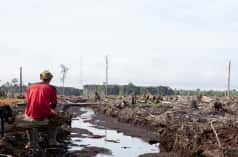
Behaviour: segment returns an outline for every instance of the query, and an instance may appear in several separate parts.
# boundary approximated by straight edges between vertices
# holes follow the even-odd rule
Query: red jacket
[[[27,90],[27,106],[25,112],[25,114],[29,117],[33,119],[41,119],[49,117],[51,114],[52,116],[51,106],[52,104],[56,105],[57,103],[57,93],[56,88],[46,83],[37,83],[29,86]]]

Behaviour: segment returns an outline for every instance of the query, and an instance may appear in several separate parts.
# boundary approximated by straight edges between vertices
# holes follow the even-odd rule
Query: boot
[[[48,130],[48,144],[51,146],[60,146],[62,145],[58,142],[57,142],[56,138],[57,134],[57,128],[55,127],[50,127]]]

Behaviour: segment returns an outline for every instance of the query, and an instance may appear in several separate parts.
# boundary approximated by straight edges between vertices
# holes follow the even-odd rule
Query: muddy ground
[[[112,128],[129,135],[139,137],[152,144],[160,142],[161,153],[157,154],[145,154],[140,157],[229,157],[238,157],[238,151],[238,98],[213,98],[202,96],[204,97],[164,97],[163,101],[152,98],[148,100],[138,97],[136,104],[132,104],[131,97],[109,97],[100,101],[88,100],[84,98],[74,97],[60,98],[60,103],[59,110],[63,110],[67,120],[72,112],[75,116],[81,113],[78,107],[68,107],[72,105],[76,106],[81,104],[92,107],[96,112],[96,117],[90,121],[101,127]],[[57,139],[65,145],[58,149],[49,149],[42,140],[42,147],[47,149],[37,155],[44,156],[70,156],[89,157],[94,156],[99,153],[110,153],[110,151],[103,148],[89,147],[85,146],[83,150],[76,152],[68,152],[66,147],[70,142],[66,140],[71,136],[69,134],[71,130],[67,127],[68,123],[67,121],[61,128]],[[1,154],[9,154],[15,156],[30,156],[29,151],[24,149],[27,140],[24,132],[16,132],[8,133],[0,142],[0,150]],[[78,134],[91,134],[86,130],[82,130],[78,129]]]
[[[127,135],[129,136],[141,138],[142,139],[150,144],[154,144],[159,143],[159,134],[156,133],[145,127],[138,126],[134,125],[132,125],[129,123],[121,122],[114,118],[103,115],[105,114],[97,113],[95,117],[90,121],[91,123],[101,127],[108,128],[116,130],[118,130],[118,132],[122,132]],[[161,153],[151,154],[146,154],[139,156],[142,157],[179,157],[176,153],[168,152],[163,152],[166,151],[162,148],[164,147],[160,147],[160,151],[162,151]]]
[[[47,144],[47,134],[48,126],[41,126],[39,130],[40,132],[40,149],[38,150],[30,149],[26,149],[25,146],[28,141],[26,133],[26,129],[32,128],[28,124],[23,122],[18,116],[23,114],[25,108],[23,104],[19,105],[15,105],[11,103],[11,107],[16,115],[16,121],[12,124],[5,123],[5,136],[0,138],[0,156],[3,157],[91,157],[95,156],[100,153],[101,154],[111,154],[110,150],[103,148],[87,146],[79,146],[83,149],[79,151],[68,151],[68,147],[73,145],[71,144],[70,137],[74,136],[69,134],[72,132],[78,132],[77,137],[83,137],[82,134],[91,136],[91,138],[97,138],[87,130],[80,129],[76,130],[72,128],[70,128],[70,124],[69,119],[75,116],[82,114],[83,112],[79,111],[80,107],[67,107],[68,111],[64,111],[58,110],[60,116],[61,116],[60,120],[60,124],[58,128],[57,141],[61,143],[61,146],[57,146],[52,147]],[[58,108],[68,106],[68,104],[61,104]],[[75,115],[71,115],[71,113],[75,113]],[[20,125],[15,123],[21,123]]]
[[[136,105],[132,105],[130,99],[126,98],[119,99],[117,98],[108,98],[100,102],[101,104],[94,107],[95,110],[99,113],[113,118],[120,122],[127,123],[136,126],[140,128],[144,128],[156,136],[147,136],[148,132],[144,134],[138,130],[138,133],[132,133],[150,141],[160,141],[162,152],[160,156],[165,156],[170,152],[170,156],[186,157],[195,156],[220,157],[218,156],[234,157],[238,156],[238,120],[237,116],[238,106],[238,99],[234,98],[230,99],[226,98],[219,98],[221,99],[204,97],[200,98],[195,97],[178,97],[172,98],[165,98],[165,100],[158,103],[153,102],[152,100],[146,103],[142,99],[138,101]],[[118,125],[114,126],[108,122],[107,126],[112,127],[117,127]],[[148,156],[153,156],[153,154],[148,154]],[[159,154],[154,154],[154,156],[159,156]]]

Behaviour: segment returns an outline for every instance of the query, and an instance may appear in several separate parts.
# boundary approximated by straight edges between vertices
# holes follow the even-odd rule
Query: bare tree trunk
[[[65,87],[64,87],[67,71],[68,73],[69,68],[62,64],[60,65],[61,67],[62,78],[61,79],[63,88],[62,86],[62,94],[64,97],[64,92],[65,88],[64,90]]]
[[[64,97],[64,81],[63,81],[62,94]]]
[[[109,95],[108,94],[108,56],[106,56],[106,76],[105,89],[105,96]]]
[[[23,92],[22,81],[22,67],[20,67],[20,96],[23,96]]]
[[[227,96],[230,97],[230,82],[231,68],[231,61],[229,61],[228,72],[228,81],[227,85],[228,87]]]

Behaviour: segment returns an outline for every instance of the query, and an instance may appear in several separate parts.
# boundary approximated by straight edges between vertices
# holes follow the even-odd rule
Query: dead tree
[[[148,94],[145,98],[145,103],[147,103],[150,97],[149,96]]]
[[[63,64],[60,65],[61,70],[61,74],[62,74],[61,78],[62,86],[62,94],[64,97],[64,86],[67,73],[69,69],[68,67],[67,67]]]
[[[230,88],[231,90],[230,86],[231,88],[230,84],[231,76],[230,78],[231,74],[231,61],[229,61],[228,70],[228,78],[227,87],[228,85],[227,89],[228,87],[227,92],[227,96],[230,97]]]
[[[95,95],[95,102],[102,100],[101,99],[101,98],[98,92],[96,90]]]
[[[12,96],[10,97],[14,97],[16,92],[17,92],[17,88],[15,87],[17,87],[18,79],[17,78],[13,78],[11,81],[10,93],[8,93]]]
[[[156,96],[154,94],[152,97],[152,101],[155,102],[156,100]]]
[[[227,112],[227,108],[226,110],[223,106],[225,105],[223,104],[219,101],[217,101],[214,103],[214,107],[215,113],[223,113]]]
[[[137,100],[136,99],[136,95],[134,93],[131,97],[131,104],[134,105],[135,105]]]
[[[0,99],[2,97],[6,97],[7,95],[5,91],[1,90],[0,91]]]
[[[13,78],[11,82],[12,82],[13,86],[16,87],[18,82],[18,79],[17,78]]]
[[[23,90],[22,77],[22,67],[20,67],[20,85],[19,83],[20,89],[20,96],[23,97]]]
[[[204,95],[200,94],[197,96],[197,100],[200,104],[201,103],[203,96]]]
[[[192,100],[191,104],[191,108],[196,109],[198,109],[198,105],[196,100]]]
[[[109,69],[108,60],[108,56],[106,56],[106,76],[105,89],[105,95],[107,98],[108,94],[108,73]]]

